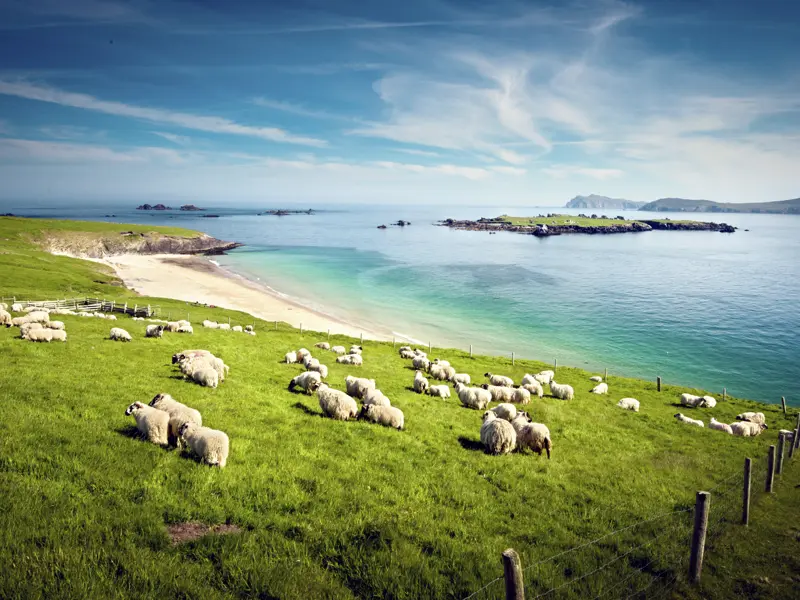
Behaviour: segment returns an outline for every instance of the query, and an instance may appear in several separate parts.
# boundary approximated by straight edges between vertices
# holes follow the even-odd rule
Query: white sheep
[[[169,394],[159,393],[150,401],[149,406],[168,413],[169,417],[169,440],[170,444],[180,445],[179,429],[184,423],[191,422],[202,427],[202,417],[199,411],[174,400]]]
[[[572,400],[574,397],[574,391],[572,387],[566,384],[558,384],[552,377],[549,384],[550,386],[551,395],[555,398],[563,400]]]
[[[412,366],[416,369],[427,371],[430,367],[431,363],[427,358],[423,357],[419,357],[415,356],[412,361]]]
[[[401,349],[399,353],[400,357],[404,359],[412,359],[416,357],[416,355],[413,351],[409,349],[407,350]]]
[[[421,394],[425,393],[429,387],[429,383],[420,370],[416,370],[413,384],[413,388],[416,393]]]
[[[455,390],[462,405],[468,408],[479,410],[484,410],[492,400],[491,393],[487,390],[481,388],[469,387],[458,382],[455,386]]]
[[[598,383],[600,383],[603,381],[602,377],[598,376],[592,376],[591,378],[590,376],[590,381]]]
[[[108,320],[116,321],[117,319],[116,315],[110,314],[105,317]]]
[[[28,337],[28,333],[33,330],[44,329],[41,323],[35,322],[31,323],[27,322],[19,325],[19,337],[24,339]]]
[[[717,401],[714,397],[706,395],[707,396],[703,396],[704,404],[703,402],[703,407],[708,408],[713,408],[717,405]]]
[[[38,310],[30,312],[26,316],[27,322],[38,322],[42,324],[46,324],[49,320],[49,313],[45,311]]]
[[[302,362],[305,358],[307,356],[311,356],[311,352],[308,349],[304,348],[300,348],[300,349],[296,351],[297,359]]]
[[[215,388],[218,387],[219,381],[219,375],[216,370],[205,364],[203,366],[199,366],[192,371],[190,375],[193,381],[205,387]]]
[[[327,378],[328,374],[328,367],[325,365],[317,362],[317,364],[307,367],[307,371],[314,371],[320,374],[322,378]]]
[[[337,420],[346,420],[357,417],[358,413],[358,407],[354,399],[342,391],[331,388],[323,381],[317,389],[320,407],[326,417]]]
[[[250,329],[251,330],[245,330],[244,333],[251,336],[255,337],[256,336],[256,332],[254,330]]]
[[[411,347],[409,346],[402,346],[398,348],[400,352],[405,351],[410,351],[411,349]]]
[[[590,393],[599,394],[607,394],[608,392],[608,385],[605,383],[600,383],[594,387],[591,391]]]
[[[736,416],[736,419],[740,421],[746,421],[761,424],[766,426],[766,419],[764,413],[758,412],[745,412]]]
[[[754,437],[760,435],[763,429],[768,427],[764,424],[755,423],[747,421],[739,421],[730,424],[733,435],[744,437]]]
[[[11,327],[13,318],[9,312],[4,309],[0,309],[0,325],[4,325],[7,327]]]
[[[293,364],[298,362],[298,357],[296,352],[292,351],[287,353],[286,353],[284,358],[284,362],[288,364]]]
[[[346,349],[342,346],[332,346],[331,351],[339,355],[343,355],[346,354]]]
[[[23,305],[20,303],[13,303],[11,308],[11,312],[22,312],[23,310]]]
[[[525,405],[530,403],[531,399],[531,394],[529,390],[522,386],[520,386],[514,390],[514,393],[512,402]]]
[[[126,409],[125,414],[128,416],[133,415],[137,424],[137,428],[142,436],[150,442],[155,444],[164,445],[168,445],[169,419],[169,414],[165,412],[146,405],[140,402],[135,402]]]
[[[433,360],[433,363],[443,367],[447,367],[451,366],[450,362],[446,360],[442,360],[438,358],[437,358]]]
[[[67,332],[64,330],[48,330],[52,333],[50,334],[52,342],[53,341],[67,342]]]
[[[317,367],[321,364],[318,359],[311,356],[306,356],[302,362],[303,365],[308,371],[312,366]]]
[[[434,385],[429,387],[427,391],[428,395],[435,397],[440,397],[446,399],[451,397],[450,388],[446,385]]]
[[[361,355],[362,353],[363,348],[361,346],[355,345],[351,345],[349,352],[350,354],[354,354]]]
[[[218,328],[220,330],[225,330],[230,331],[231,327],[229,323],[219,323]]]
[[[544,370],[534,375],[534,378],[542,385],[548,385],[555,376],[554,371],[550,370]]]
[[[293,391],[295,387],[300,387],[307,394],[312,394],[321,383],[321,374],[314,371],[306,371],[295,377],[291,380],[288,386],[289,391]]]
[[[347,376],[345,379],[347,394],[355,398],[363,398],[367,390],[376,388],[376,383],[374,379],[360,378],[351,376]]]
[[[508,377],[500,375],[495,375],[490,372],[485,373],[485,377],[489,378],[489,383],[494,386],[514,387],[514,383],[512,379]]]
[[[204,320],[202,324],[203,324],[203,327],[214,329],[218,329],[219,326],[217,322],[212,321],[208,320]]]
[[[55,330],[46,329],[41,327],[34,329],[26,328],[25,329],[24,339],[33,342],[51,342],[53,338],[53,334]]]
[[[517,413],[517,409],[513,404],[507,403],[501,403],[496,406],[489,411],[492,412],[499,418],[511,422],[516,418]]]
[[[146,325],[145,338],[159,338],[163,337],[164,325]]]
[[[490,411],[486,411],[483,416],[483,423],[480,430],[480,438],[485,451],[490,454],[497,455],[510,453],[517,446],[517,435],[515,430],[511,423],[506,420],[498,418],[494,412]]]
[[[244,327],[244,332],[247,333],[255,333],[253,325],[248,325]]]
[[[715,430],[723,431],[729,434],[733,434],[733,431],[730,425],[718,421],[713,417],[712,417],[709,424],[709,428]]]
[[[511,423],[517,435],[517,445],[518,449],[522,450],[526,448],[541,455],[542,451],[546,452],[548,459],[550,459],[553,446],[552,439],[549,429],[546,425],[539,423],[532,423],[527,413],[518,413],[518,415]]]
[[[629,410],[635,412],[639,412],[640,406],[639,401],[633,398],[626,398],[621,399],[617,404],[617,406],[625,410]]]
[[[399,430],[404,429],[404,415],[402,411],[396,407],[390,406],[371,404],[365,404],[362,409],[359,417],[368,421]]]
[[[232,327],[232,331],[235,332],[243,332],[243,327],[239,325],[237,325]]]
[[[115,327],[110,330],[110,339],[116,341],[123,341],[128,342],[132,341],[131,335],[124,329]]]
[[[0,310],[2,310],[7,311],[8,309],[8,305],[9,304],[0,302]]]
[[[198,456],[203,463],[221,468],[225,468],[229,452],[229,438],[224,432],[201,426],[191,422],[186,422],[179,428],[179,436],[188,446],[193,453]]]
[[[172,364],[175,364],[181,362],[190,357],[207,356],[209,357],[214,355],[210,351],[206,350],[198,349],[193,350],[186,350],[172,355]]]
[[[471,384],[471,378],[469,374],[465,373],[456,373],[451,380],[452,383],[461,383],[468,386]]]
[[[673,416],[680,422],[697,426],[702,428],[704,425],[703,421],[699,420],[692,419],[686,416],[681,413],[678,413]]]
[[[53,320],[55,321],[50,321],[46,324],[47,328],[55,330],[65,330],[65,324],[61,321],[57,321]]]
[[[713,408],[716,404],[716,400],[710,396],[698,396],[687,393],[683,393],[680,398],[680,403],[685,406],[696,408]]]
[[[528,391],[531,395],[535,395],[540,398],[543,398],[544,391],[542,386],[535,378],[532,382],[524,384],[521,387]]]
[[[515,394],[515,388],[502,386],[496,386],[488,384],[483,384],[481,387],[490,393],[492,403],[493,402],[513,402]]]
[[[319,342],[315,344],[315,347],[325,350],[330,350],[330,344],[327,342]]]
[[[363,363],[363,359],[361,355],[355,354],[350,354],[344,355],[337,356],[336,362],[342,364],[346,364],[356,366],[361,366]]]
[[[186,356],[178,362],[181,370],[185,375],[189,375],[193,377],[193,371],[200,368],[210,368],[217,372],[218,376],[218,382],[224,382],[230,368],[225,364],[223,360],[210,353],[206,354],[198,354]]]
[[[416,356],[419,356],[427,358],[427,353],[419,349],[415,349],[413,350]]]
[[[380,389],[370,388],[365,391],[362,398],[364,406],[372,404],[380,406],[391,406],[391,403],[389,399]]]
[[[193,327],[189,324],[181,324],[177,330],[177,333],[188,334],[193,334]]]
[[[442,381],[447,381],[452,380],[456,372],[454,368],[450,366],[443,366],[436,364],[430,364],[429,372],[432,378]]]

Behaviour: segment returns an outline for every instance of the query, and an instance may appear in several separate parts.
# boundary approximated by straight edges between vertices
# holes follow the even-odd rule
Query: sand
[[[301,322],[304,329],[325,332],[330,329],[331,333],[358,337],[363,333],[365,339],[388,340],[392,339],[392,332],[362,327],[355,323],[350,323],[303,306],[266,288],[217,266],[204,257],[165,255],[148,255],[129,254],[112,256],[98,262],[111,266],[127,287],[143,295],[201,303],[246,312],[267,321],[284,321],[298,328]]]

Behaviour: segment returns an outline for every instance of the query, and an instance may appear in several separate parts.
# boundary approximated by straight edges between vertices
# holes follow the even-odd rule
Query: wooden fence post
[[[743,499],[742,520],[742,524],[746,526],[749,525],[750,499],[751,491],[751,470],[752,462],[749,457],[745,458],[744,469]]]
[[[275,324],[275,329],[277,332],[278,328],[278,322],[276,319]]]
[[[789,451],[788,455],[790,459],[792,458],[795,450],[794,438],[798,435],[797,430],[793,430],[793,438],[789,445]]]
[[[515,364],[515,354],[513,351],[511,354],[512,366],[516,365]]]
[[[689,571],[690,581],[694,583],[699,583],[701,575],[704,550],[711,496],[709,492],[702,491],[698,491],[696,495],[696,500],[694,526],[691,549]]]
[[[470,358],[474,357],[473,356],[473,347],[471,343],[469,347],[470,348],[469,353],[470,351]]]
[[[772,493],[773,489],[774,479],[775,459],[775,455],[776,449],[775,445],[770,445],[769,449],[768,458],[768,465],[765,486],[765,493]]]
[[[661,392],[662,379],[659,375],[657,378],[657,391],[660,392]]]
[[[327,331],[327,338],[329,341],[330,337],[330,327]]]
[[[785,397],[781,397],[781,401],[784,419],[786,416],[786,402]]]
[[[557,370],[558,362],[557,364],[557,359],[558,358],[554,359],[554,372],[558,371]]]
[[[505,596],[506,600],[525,600],[523,577],[520,558],[515,550],[508,548],[502,554],[502,559],[504,571],[505,589]]]
[[[608,378],[608,370],[609,369],[605,368],[604,381],[607,382]]]
[[[303,330],[303,324],[301,321],[300,326],[300,333],[302,336]]]
[[[430,341],[429,342],[429,355],[432,351],[432,345]]]
[[[723,401],[726,400],[726,396],[727,396],[726,392],[726,388],[723,388]]]
[[[800,448],[800,435],[797,433],[800,432],[800,412],[798,412],[797,418],[797,422],[795,430],[795,434],[794,438],[793,445],[795,449]]]
[[[363,345],[364,336],[363,331],[360,335],[360,344]]]
[[[776,474],[781,475],[782,473],[784,454],[785,436],[779,433],[777,452],[776,468],[775,470]]]

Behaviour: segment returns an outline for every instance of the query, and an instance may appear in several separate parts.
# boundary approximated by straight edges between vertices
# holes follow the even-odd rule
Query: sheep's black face
[[[130,416],[135,409],[137,405],[133,404],[126,409],[125,414],[126,416]]]

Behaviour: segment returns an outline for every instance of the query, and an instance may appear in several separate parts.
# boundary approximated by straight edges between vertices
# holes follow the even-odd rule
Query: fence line
[[[152,307],[149,305],[140,306],[137,304],[130,308],[127,302],[121,304],[111,301],[111,302],[100,299],[87,297],[77,298],[58,300],[18,300],[14,298],[14,303],[20,304],[25,308],[29,307],[37,308],[78,310],[88,312],[106,312],[126,314],[137,317],[150,317],[155,315],[159,307]]]

